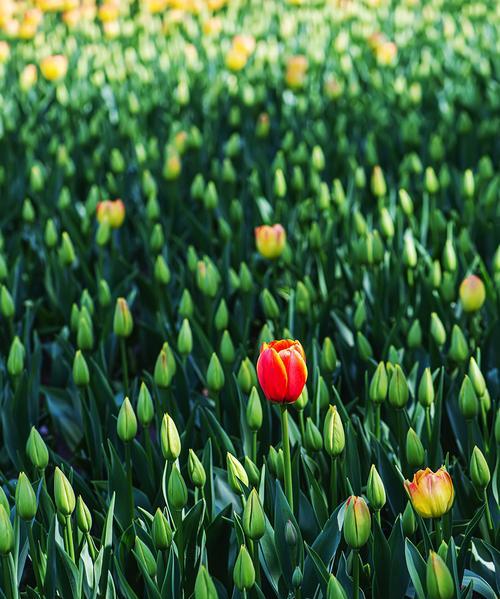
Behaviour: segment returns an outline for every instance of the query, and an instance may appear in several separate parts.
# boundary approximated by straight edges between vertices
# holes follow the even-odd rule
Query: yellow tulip
[[[454,489],[451,477],[444,467],[442,467],[434,473],[430,468],[416,472],[411,484],[407,479],[404,484],[413,506],[417,513],[424,518],[438,518],[445,514],[451,509],[454,499]]]
[[[63,55],[54,55],[52,56],[48,56],[43,59],[40,64],[40,69],[43,75],[47,80],[52,81],[56,81],[62,79],[66,74],[68,66],[68,62],[67,58]]]
[[[276,224],[272,226],[265,225],[255,228],[255,237],[257,249],[262,256],[268,259],[276,259],[282,254],[286,244],[286,232],[281,224]]]

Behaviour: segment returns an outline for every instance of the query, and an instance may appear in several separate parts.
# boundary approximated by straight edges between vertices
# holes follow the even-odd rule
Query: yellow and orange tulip
[[[258,252],[264,257],[268,259],[276,259],[283,253],[286,243],[286,232],[281,224],[276,224],[272,226],[264,225],[255,228],[255,239]]]
[[[434,473],[430,468],[416,472],[412,482],[407,480],[404,484],[413,506],[417,513],[424,518],[438,518],[444,515],[451,509],[454,499],[454,489],[451,477],[443,466]]]

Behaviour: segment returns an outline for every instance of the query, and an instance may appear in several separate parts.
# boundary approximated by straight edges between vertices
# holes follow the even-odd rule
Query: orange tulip
[[[477,312],[482,306],[486,297],[485,287],[483,281],[475,275],[468,275],[462,282],[459,289],[460,300],[465,312]]]
[[[451,477],[444,467],[442,467],[434,473],[430,468],[416,472],[412,482],[405,481],[405,487],[415,510],[424,518],[438,518],[445,514],[451,509],[454,499],[454,489]]]
[[[125,216],[125,207],[123,201],[119,199],[112,201],[108,200],[100,202],[97,206],[96,214],[98,222],[101,223],[107,221],[111,228],[120,228],[124,222]]]
[[[276,340],[269,343],[263,343],[257,365],[257,373],[260,385],[267,399],[279,403],[294,403],[301,394],[306,383],[308,374],[305,359],[305,353],[299,341],[289,340]]]
[[[68,59],[63,55],[55,55],[51,56],[48,56],[43,59],[40,64],[40,69],[43,75],[47,80],[52,81],[56,81],[63,78],[66,74],[68,66]]]
[[[305,82],[308,66],[308,61],[306,57],[302,55],[296,55],[288,58],[285,79],[288,86],[293,89],[299,89],[303,87]]]
[[[266,225],[256,227],[254,231],[257,249],[262,256],[269,259],[276,259],[282,254],[286,243],[286,232],[281,224],[276,224],[272,226]]]

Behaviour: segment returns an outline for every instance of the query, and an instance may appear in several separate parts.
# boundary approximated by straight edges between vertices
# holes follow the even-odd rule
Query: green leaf
[[[426,564],[417,549],[409,539],[406,539],[405,546],[405,552],[406,564],[418,599],[425,599],[426,596],[424,591],[425,587],[426,573]]]

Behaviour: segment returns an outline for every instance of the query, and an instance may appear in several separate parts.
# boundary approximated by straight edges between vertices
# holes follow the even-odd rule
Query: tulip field
[[[497,599],[500,585],[500,3],[489,0],[0,0],[0,599]]]

